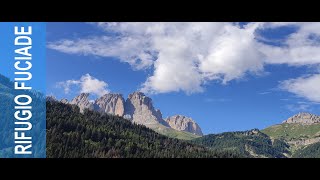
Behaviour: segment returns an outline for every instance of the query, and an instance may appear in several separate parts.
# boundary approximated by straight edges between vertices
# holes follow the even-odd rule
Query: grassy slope
[[[166,127],[160,124],[155,124],[153,125],[149,125],[148,127],[163,135],[173,138],[175,138],[185,140],[190,140],[201,137],[202,136],[194,135],[194,134],[182,131],[175,130],[171,128]]]
[[[262,132],[272,137],[273,138],[278,138],[276,139],[282,138],[288,141],[295,140],[303,138],[310,138],[319,137],[320,135],[320,124],[307,125],[295,124],[278,124],[280,125],[275,125],[262,130]]]
[[[288,142],[292,141],[296,141],[310,139],[318,137],[320,137],[320,124],[307,125],[295,124],[289,124],[285,123],[287,124],[281,124],[272,126],[267,128],[261,131],[264,133],[275,139],[283,139]],[[301,145],[297,145],[291,144],[290,146],[290,150],[293,155],[293,157],[314,157],[315,154],[311,154],[307,155],[308,152],[311,152],[308,147],[313,145],[306,145],[308,146]],[[300,156],[296,154],[304,154]]]

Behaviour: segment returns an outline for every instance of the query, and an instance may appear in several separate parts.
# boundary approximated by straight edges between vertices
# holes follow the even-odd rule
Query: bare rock
[[[182,131],[189,132],[193,134],[202,136],[203,134],[201,129],[199,125],[191,118],[184,116],[180,115],[176,115],[174,116],[173,116],[166,118],[166,122],[168,123],[170,127],[176,130]]]
[[[125,102],[121,94],[116,94],[108,93],[110,94],[106,94],[96,100],[95,103],[97,106],[99,112],[104,113],[121,116],[125,115],[124,114],[124,106]]]
[[[94,103],[89,100],[89,93],[81,93],[80,95],[75,97],[70,103],[71,104],[77,105],[80,109],[80,113],[83,113],[85,109],[94,110]]]
[[[311,139],[304,138],[300,138],[302,139],[288,141],[289,144],[295,146],[302,147],[300,146],[305,146],[313,144],[320,142],[320,137],[316,137],[314,138],[309,138]]]
[[[49,95],[51,96],[46,96],[46,101],[53,102],[53,101],[57,101],[56,97]]]
[[[125,114],[126,118],[130,118],[134,123],[141,124],[148,126],[150,125],[159,123],[163,125],[168,126],[168,124],[162,119],[162,115],[160,111],[161,110],[156,110],[153,106],[152,99],[148,97],[144,94],[140,92],[135,92],[131,94],[130,94],[127,99],[125,105]]]
[[[302,113],[297,114],[292,117],[291,117],[286,120],[282,122],[285,123],[296,123],[308,125],[316,123],[320,123],[320,116],[319,116],[312,114],[304,112],[300,112]]]
[[[69,104],[68,100],[65,98],[63,99],[61,99],[60,102],[65,104]]]

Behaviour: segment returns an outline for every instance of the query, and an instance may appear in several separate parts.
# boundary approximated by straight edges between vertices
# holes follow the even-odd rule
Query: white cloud
[[[297,32],[290,34],[284,42],[284,46],[278,47],[280,46],[271,46],[264,44],[259,43],[259,48],[262,53],[266,55],[266,63],[273,64],[286,64],[298,66],[305,65],[311,65],[320,63],[320,23],[267,23],[263,28],[275,28],[283,26],[289,26],[287,25],[295,26],[298,28]]]
[[[314,102],[320,102],[320,90],[319,92],[320,86],[320,74],[311,75],[311,76],[296,78],[298,79],[292,79],[281,82],[280,87],[282,89],[297,95],[297,96],[302,97]]]
[[[241,29],[235,26],[230,25],[223,28],[219,34],[215,34],[216,38],[212,41],[208,47],[208,53],[201,54],[200,63],[200,70],[210,79],[215,79],[218,75],[218,77],[222,78],[224,83],[234,79],[240,78],[245,75],[246,72],[257,72],[263,70],[263,56],[256,47],[256,43],[254,39],[254,33],[251,28],[245,29]]]
[[[311,110],[311,105],[309,104],[290,104],[285,106],[286,108],[287,109],[293,112],[310,112]]]
[[[201,92],[203,89],[201,85],[203,80],[200,73],[197,68],[192,65],[192,60],[187,58],[184,59],[180,57],[176,57],[176,55],[167,53],[164,54],[160,53],[158,59],[154,65],[155,69],[153,75],[149,77],[143,85],[141,91],[145,92],[154,93],[162,93],[176,91],[184,91],[187,93]],[[176,60],[171,61],[172,57]]]
[[[137,70],[146,68],[151,66],[153,62],[153,55],[151,50],[147,47],[147,43],[145,43],[143,38],[138,39],[130,37],[124,37],[120,38],[114,37],[103,36],[101,37],[94,37],[81,39],[71,40],[66,39],[51,43],[48,44],[48,48],[54,49],[62,52],[71,54],[88,55],[93,55],[103,57],[118,57],[122,62],[126,62],[128,63]]]
[[[267,46],[263,45],[260,50],[265,54],[269,56],[267,56],[267,60],[266,62],[270,64],[286,64],[298,66],[305,65],[319,64],[320,62],[320,46],[308,45],[303,45],[295,47],[290,45],[287,47],[283,47]]]
[[[150,68],[153,72],[142,85],[141,90],[145,92],[154,93],[161,93],[183,91],[187,93],[204,92],[204,85],[212,81],[226,83],[233,80],[245,77],[248,73],[255,74],[260,74],[263,70],[264,64],[286,64],[299,66],[304,65],[315,65],[320,64],[320,45],[318,37],[320,34],[320,23],[250,23],[241,27],[238,23],[189,23],[185,22],[181,23],[158,23],[145,22],[135,23],[91,23],[106,31],[106,35],[82,38],[73,40],[67,39],[49,43],[48,47],[65,53],[85,55],[92,55],[104,57],[117,57],[120,61],[128,63],[136,70],[140,70]],[[261,36],[258,32],[258,30],[281,28],[283,26],[297,26],[297,31],[291,34],[283,40],[283,46],[277,46],[264,43],[258,40]]]
[[[71,90],[71,86],[75,85],[79,85],[80,83],[80,81],[72,80],[66,80],[68,81],[58,82],[56,85],[59,89],[60,87],[64,89],[65,94],[68,94]]]
[[[80,89],[80,93],[90,93],[99,96],[101,96],[108,93],[110,91],[107,89],[108,85],[106,82],[99,80],[91,76],[89,75],[91,74],[85,74],[78,80],[69,80],[57,83],[57,86],[63,88],[65,93],[68,94],[73,86],[79,87]]]

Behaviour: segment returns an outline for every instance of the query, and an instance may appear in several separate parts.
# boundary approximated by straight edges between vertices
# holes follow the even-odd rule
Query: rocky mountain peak
[[[141,105],[144,104],[142,105],[146,105],[151,108],[152,106],[153,108],[152,99],[148,97],[143,93],[141,92],[134,92],[130,94],[129,93],[128,99],[132,101],[135,101]]]
[[[128,98],[125,103],[125,113],[126,117],[131,117],[132,121],[139,124],[143,124],[147,126],[153,124],[159,123],[168,126],[166,122],[162,119],[162,115],[160,111],[161,110],[155,110],[154,105],[153,107],[152,99],[146,96],[144,93],[140,92],[136,92],[129,94]]]
[[[75,97],[70,103],[71,104],[77,105],[80,109],[80,112],[83,113],[85,109],[94,110],[94,103],[92,102],[90,102],[89,97],[89,93],[81,93],[81,94]]]
[[[124,114],[124,106],[125,102],[122,95],[120,94],[109,93],[102,96],[95,101],[96,106],[97,104],[98,110],[98,111],[102,113],[106,113],[114,115],[123,116]]]
[[[46,101],[52,102],[53,101],[57,101],[56,97],[55,97],[51,95],[47,96],[46,97]]]
[[[129,93],[129,98],[135,96],[146,96],[143,92],[137,91],[134,92],[130,94]]]
[[[94,101],[89,100],[89,93],[82,93],[74,98],[69,103],[67,99],[62,99],[60,102],[68,104],[72,104],[76,105],[80,108],[80,112],[83,113],[85,109],[93,110],[97,111],[101,113],[105,113],[120,116],[133,122],[134,123],[141,124],[153,129],[157,129],[170,128],[181,131],[189,132],[198,135],[203,135],[200,127],[195,121],[190,118],[181,115],[177,115],[169,118],[165,121],[160,110],[154,108],[153,104],[152,99],[141,92],[134,92],[129,94],[127,99],[125,101],[121,94],[113,93],[109,93],[104,95],[100,97]]]
[[[292,123],[309,124],[320,123],[320,116],[315,115],[310,113],[305,112],[301,112],[291,117],[284,121],[282,122],[285,123]]]
[[[247,130],[249,131],[244,131],[244,135],[248,135],[246,136],[251,135],[256,135],[261,134],[260,130],[255,128],[256,129]]]
[[[88,93],[82,93],[75,98],[73,99],[80,99],[80,100],[84,99],[88,99],[88,98],[90,94]]]
[[[192,133],[198,135],[202,136],[203,135],[202,131],[200,127],[192,118],[181,115],[176,115],[174,116],[169,117],[164,120],[168,123],[171,128],[181,131],[184,131]]]
[[[69,103],[67,99],[65,98],[64,98],[60,100],[61,103],[68,104]]]

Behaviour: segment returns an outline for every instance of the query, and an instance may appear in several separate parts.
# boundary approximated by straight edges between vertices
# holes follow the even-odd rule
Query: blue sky
[[[0,25],[0,40],[1,38],[0,47],[0,60],[1,64],[0,69],[0,73],[5,76],[10,78],[13,82],[14,78],[24,78],[25,76],[14,74],[19,71],[15,69],[14,64],[15,63],[14,58],[20,56],[14,53],[16,49],[23,48],[27,46],[18,45],[14,46],[14,39],[18,36],[14,34],[14,27],[24,27],[26,30],[28,26],[32,26],[32,30],[33,34],[31,35],[32,41],[31,46],[33,47],[28,51],[32,56],[31,60],[32,68],[28,70],[33,76],[30,80],[25,82],[26,87],[31,87],[35,90],[42,92],[45,92],[46,89],[45,78],[46,71],[44,67],[46,63],[45,59],[46,33],[46,27],[45,23],[28,23],[24,22],[18,23],[6,23],[2,22]],[[20,64],[23,65],[23,63]]]
[[[92,92],[92,99],[106,92],[122,93],[125,98],[133,91],[141,90],[153,99],[154,106],[160,109],[164,118],[171,115],[180,114],[192,117],[200,126],[205,134],[265,127],[279,123],[296,113],[303,111],[319,114],[320,108],[319,82],[320,61],[319,24],[280,23],[145,23],[47,23],[47,94],[55,96],[59,99],[66,98],[70,100],[81,92]]]

